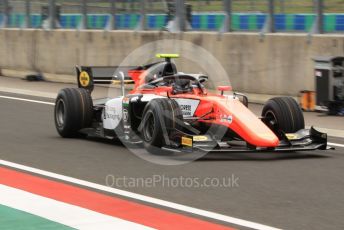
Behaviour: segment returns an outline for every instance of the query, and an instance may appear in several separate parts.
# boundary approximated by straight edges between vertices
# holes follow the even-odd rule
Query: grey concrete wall
[[[220,35],[216,33],[204,32],[189,32],[178,35],[164,32],[146,32],[114,31],[110,32],[98,31],[78,31],[66,30],[48,31],[36,30],[2,29],[0,33],[0,66],[1,70],[30,71],[38,71],[49,74],[49,76],[68,75],[74,75],[74,65],[119,65],[125,57],[138,47],[153,41],[163,39],[180,39],[191,42],[202,47],[215,56],[225,69],[234,89],[241,92],[283,95],[296,95],[302,89],[314,90],[313,65],[312,58],[316,56],[337,55],[344,55],[344,35],[319,35],[313,36],[310,42],[305,34],[268,34],[263,37],[256,34],[246,33],[231,33]],[[176,62],[183,72],[193,71],[200,72],[207,72],[207,69],[203,69],[196,65],[198,57],[193,61],[181,59]],[[224,80],[219,77],[214,78],[208,73],[214,85],[223,84]],[[161,52],[157,46],[149,55]]]

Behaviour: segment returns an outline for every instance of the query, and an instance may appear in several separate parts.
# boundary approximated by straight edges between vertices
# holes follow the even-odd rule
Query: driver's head
[[[176,79],[173,85],[173,94],[186,93],[192,91],[191,81],[187,79]]]
[[[180,86],[182,88],[186,88],[190,86],[191,81],[187,79],[177,79],[176,81],[176,85]]]

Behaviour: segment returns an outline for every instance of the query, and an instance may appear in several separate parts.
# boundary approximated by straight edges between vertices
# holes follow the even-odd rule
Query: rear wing
[[[133,78],[129,74],[130,71],[136,70],[139,68],[136,66],[80,66],[82,67],[76,66],[76,71],[77,77],[78,87],[87,89],[91,93],[93,90],[95,85],[99,84],[104,85],[119,84],[123,85],[124,90],[124,84],[134,84],[135,82]]]

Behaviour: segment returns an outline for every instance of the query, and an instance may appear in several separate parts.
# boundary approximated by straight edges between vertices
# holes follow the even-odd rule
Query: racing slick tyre
[[[93,114],[93,102],[91,97],[87,90],[80,88],[66,88],[59,91],[55,104],[54,116],[55,120],[55,125],[58,132],[62,137],[75,137],[79,135],[78,132],[80,129],[88,127],[91,125]]]
[[[302,111],[297,102],[291,97],[276,97],[269,100],[264,106],[262,111],[262,115],[270,128],[275,132],[279,132],[277,131],[280,130],[286,133],[292,133],[296,132],[301,129],[304,129],[305,127],[304,119]]]
[[[168,144],[166,142],[166,138],[169,139],[174,130],[178,129],[181,130],[180,122],[183,122],[183,117],[182,112],[177,102],[173,100],[166,98],[159,98],[151,101],[147,104],[143,112],[142,125],[141,134],[142,140],[147,151],[154,154],[164,154],[160,148]]]

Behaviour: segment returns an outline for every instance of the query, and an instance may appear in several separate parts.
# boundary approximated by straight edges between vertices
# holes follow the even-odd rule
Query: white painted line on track
[[[213,219],[240,226],[258,230],[279,230],[276,228],[261,224],[232,217],[192,207],[151,197],[106,186],[83,180],[78,179],[35,168],[3,160],[0,160],[0,165],[2,165],[29,172],[59,180],[94,189],[114,194],[133,199],[173,209]]]
[[[344,138],[344,130],[334,129],[325,128],[317,127],[313,127],[317,130],[324,133],[327,133],[328,136],[333,137]],[[305,128],[309,129],[310,127],[308,126]]]
[[[327,144],[330,146],[340,147],[344,148],[344,144],[340,144],[328,142]]]
[[[61,224],[77,229],[112,229],[151,230],[152,228],[136,223],[100,213],[80,207],[59,201],[38,195],[0,184],[0,204],[38,216],[42,217]]]
[[[43,104],[50,105],[55,105],[55,103],[43,101],[35,100],[28,99],[15,97],[6,96],[0,95],[0,98],[8,99],[12,100],[16,100],[28,102]]]
[[[2,92],[18,94],[23,95],[29,96],[42,97],[46,98],[55,99],[57,94],[58,93],[44,92],[40,91],[36,91],[24,89],[12,88],[4,87],[0,87],[0,91]]]

